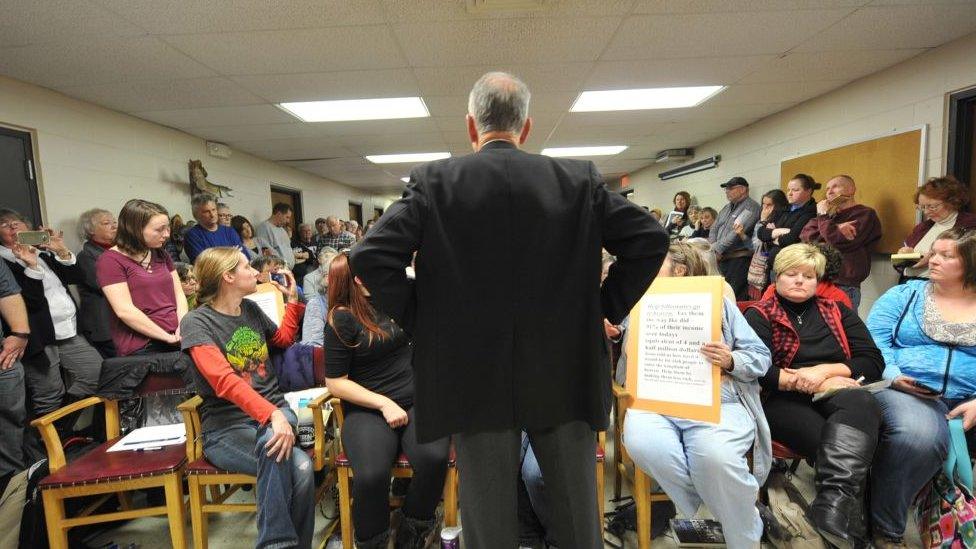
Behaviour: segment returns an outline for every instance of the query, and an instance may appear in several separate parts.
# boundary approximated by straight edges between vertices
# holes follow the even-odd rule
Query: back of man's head
[[[468,112],[473,117],[479,135],[491,132],[520,133],[528,117],[528,112],[531,95],[527,86],[518,78],[510,74],[502,72],[488,72],[476,82],[469,95]]]

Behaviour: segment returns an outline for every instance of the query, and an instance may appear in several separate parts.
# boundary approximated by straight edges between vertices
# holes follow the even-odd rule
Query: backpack
[[[778,549],[826,549],[827,547],[809,519],[809,505],[791,480],[791,475],[784,466],[778,465],[771,471],[766,484],[768,506],[759,504],[760,514],[763,520],[766,537],[772,545]]]
[[[636,505],[632,497],[628,496],[609,501],[617,504],[615,510],[604,513],[605,521],[605,532],[615,537],[620,541],[616,544],[605,538],[604,541],[608,544],[619,549],[623,547],[623,541],[627,530],[636,531],[637,524]],[[676,517],[676,509],[672,501],[654,501],[651,506],[652,525],[651,538],[657,538],[665,532],[672,518]]]
[[[920,493],[916,510],[916,518],[923,547],[927,549],[959,549],[976,547],[976,501],[973,496],[973,473],[966,444],[962,418],[949,420],[949,454],[943,467]]]

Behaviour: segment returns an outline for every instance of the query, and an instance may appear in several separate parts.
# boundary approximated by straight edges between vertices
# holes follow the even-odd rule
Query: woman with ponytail
[[[392,464],[401,450],[405,453],[413,469],[413,476],[404,504],[395,542],[396,549],[425,547],[436,525],[435,512],[443,487],[447,467],[449,438],[422,444],[417,442],[412,406],[414,393],[411,363],[412,351],[408,337],[387,315],[375,310],[369,301],[370,293],[351,272],[347,254],[341,253],[332,260],[328,273],[328,313],[324,336],[327,386],[330,392],[343,401],[345,420],[341,436],[354,473],[352,514],[357,547],[361,549],[386,548],[389,537],[389,493]]]
[[[287,547],[310,548],[312,540],[315,510],[313,468],[308,455],[299,449],[294,451],[296,416],[285,401],[269,362],[269,345],[285,348],[294,342],[305,307],[297,299],[295,281],[290,272],[282,271],[289,280],[288,287],[271,282],[286,297],[287,305],[280,327],[267,317],[255,303],[243,297],[256,291],[257,274],[238,247],[215,247],[207,249],[197,256],[194,269],[199,284],[198,297],[199,307],[186,315],[181,323],[182,347],[191,357],[195,367],[192,372],[196,389],[204,400],[200,408],[204,454],[219,469],[257,476],[258,547]]]

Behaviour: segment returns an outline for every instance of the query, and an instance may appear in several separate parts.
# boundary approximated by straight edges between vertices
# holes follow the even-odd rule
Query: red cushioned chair
[[[256,512],[256,503],[226,503],[229,497],[241,488],[248,485],[256,487],[256,476],[224,471],[214,466],[204,457],[201,433],[201,422],[198,408],[202,401],[201,396],[196,396],[180,404],[178,408],[183,415],[187,435],[186,446],[180,448],[188,462],[186,469],[190,498],[190,510],[194,549],[205,549],[208,545],[208,514],[224,512]],[[335,452],[325,435],[325,420],[322,413],[323,407],[331,395],[327,391],[307,404],[313,415],[314,446],[307,451],[312,459],[314,470],[317,472],[334,463]],[[314,506],[336,481],[335,472],[330,470],[316,490]],[[326,531],[326,539],[335,528],[335,520]]]
[[[341,445],[341,436],[339,443],[339,453],[336,459],[335,464],[338,474],[340,530],[344,549],[353,549],[353,529],[351,513],[352,500],[350,479],[354,476],[351,465]],[[444,509],[444,526],[458,526],[458,475],[454,450],[452,445],[450,452],[443,493]],[[391,471],[394,478],[407,478],[412,477],[412,469],[405,454],[401,453],[395,460]],[[341,431],[344,421],[344,414],[340,399],[332,398],[331,403],[337,429]],[[401,502],[396,499],[391,499],[391,505],[398,506]]]
[[[133,452],[110,452],[106,451],[120,438],[118,402],[100,397],[90,397],[70,404],[33,421],[32,425],[39,429],[48,454],[50,475],[38,483],[42,493],[50,547],[54,549],[68,549],[67,532],[71,527],[151,516],[163,515],[168,518],[172,546],[177,549],[184,549],[184,504],[182,492],[182,469],[186,462],[185,448],[180,445],[165,446],[160,450],[138,453],[138,459],[133,459]],[[59,419],[95,405],[104,405],[107,441],[70,463],[66,462],[61,440],[53,424]],[[128,491],[163,487],[166,505],[133,509],[128,496]],[[80,512],[77,517],[66,517],[64,503],[67,498],[102,495]],[[114,496],[118,496],[122,510],[108,513],[93,514],[105,501]]]

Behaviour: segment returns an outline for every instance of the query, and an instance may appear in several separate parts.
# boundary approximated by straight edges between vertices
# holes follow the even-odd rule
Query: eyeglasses
[[[944,204],[943,202],[938,202],[938,203],[922,205],[923,204],[919,204],[915,207],[920,211],[927,211],[931,212],[939,210]]]

